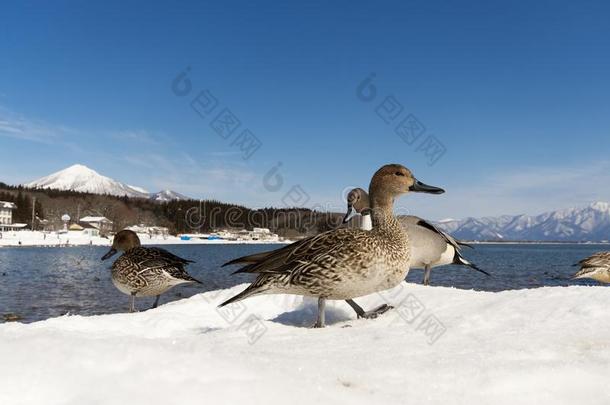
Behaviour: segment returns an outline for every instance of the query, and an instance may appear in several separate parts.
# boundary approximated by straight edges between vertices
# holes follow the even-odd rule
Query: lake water
[[[0,248],[0,323],[4,314],[12,313],[20,316],[24,322],[31,322],[68,313],[86,315],[125,312],[128,306],[129,297],[116,290],[110,279],[110,261],[103,262],[99,259],[109,248],[88,246],[84,247],[50,248],[22,247],[16,248]],[[570,276],[578,270],[571,264],[596,252],[610,249],[608,245],[527,245],[492,244],[488,245],[476,245],[474,249],[465,249],[464,256],[494,276],[489,277],[466,267],[456,266],[440,267],[432,270],[431,285],[452,286],[457,288],[490,291],[530,288],[546,286],[593,285],[598,284],[591,280],[569,280]],[[188,297],[203,291],[229,287],[252,280],[250,275],[231,275],[233,268],[220,268],[221,264],[235,257],[276,248],[274,245],[180,245],[163,247],[182,257],[197,261],[188,267],[189,273],[204,282],[203,286],[178,286],[161,297],[161,303]],[[411,270],[406,281],[421,283],[424,273],[419,270]],[[141,298],[136,300],[137,307],[141,310],[148,308],[153,302],[152,298]]]

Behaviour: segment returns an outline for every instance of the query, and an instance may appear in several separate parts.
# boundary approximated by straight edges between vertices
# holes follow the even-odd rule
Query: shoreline
[[[9,248],[32,247],[71,247],[94,246],[110,246],[113,239],[96,236],[90,236],[84,235],[78,232],[56,233],[52,232],[47,234],[39,231],[20,231],[18,232],[4,232],[0,233],[0,249],[5,247]],[[205,239],[192,238],[188,240],[184,240],[177,236],[151,236],[147,234],[139,234],[142,246],[153,245],[218,245],[263,244],[288,244],[294,242],[291,240],[233,240],[215,239],[211,240]]]
[[[69,231],[65,233],[33,231],[19,231],[17,232],[0,232],[0,248],[7,247],[62,247],[85,246],[111,246],[111,238],[84,235],[80,232]],[[143,245],[229,245],[252,244],[258,245],[263,244],[289,244],[295,242],[294,240],[240,240],[218,239],[207,239],[193,238],[185,240],[178,236],[151,236],[147,234],[138,234]],[[609,241],[509,241],[463,241],[472,245],[596,245],[605,246],[610,245]]]
[[[182,240],[176,237],[169,237],[166,239],[162,238],[144,239],[140,241],[143,246],[164,245],[184,246],[185,245],[243,245],[247,244],[256,245],[271,245],[278,244],[287,245],[295,242],[296,240],[262,241],[258,240],[210,240],[200,239]],[[111,246],[111,241],[104,238],[94,238],[84,241],[80,240],[74,241],[59,241],[56,243],[31,243],[29,240],[20,244],[18,242],[4,243],[0,238],[0,248],[25,247],[71,247],[94,246]],[[535,241],[529,242],[492,242],[468,241],[467,244],[474,245],[581,245],[585,246],[589,245],[610,246],[610,242],[539,242]]]

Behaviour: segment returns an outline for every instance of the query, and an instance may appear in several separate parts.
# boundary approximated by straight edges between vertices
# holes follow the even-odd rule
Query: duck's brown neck
[[[397,222],[393,214],[393,210],[394,198],[389,196],[378,196],[373,193],[370,197],[372,216],[373,228],[385,228],[389,226],[394,226]]]

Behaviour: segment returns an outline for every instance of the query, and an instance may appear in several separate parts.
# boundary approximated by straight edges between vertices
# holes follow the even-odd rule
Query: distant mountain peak
[[[610,211],[610,205],[608,202],[604,202],[598,201],[599,202],[594,202],[589,205],[589,208],[599,211]]]
[[[155,193],[150,194],[150,199],[161,202],[166,202],[174,200],[186,200],[190,199],[189,197],[168,189]]]
[[[516,240],[539,241],[605,241],[610,240],[610,204],[606,202],[595,202],[579,208],[569,208],[548,212],[533,216],[524,214],[511,216],[507,215],[497,217],[471,218],[460,220],[436,222],[439,226],[457,238],[469,240]]]
[[[174,191],[167,190],[157,193],[150,193],[143,188],[126,184],[102,175],[96,171],[82,164],[74,164],[64,169],[28,183],[24,184],[25,187],[47,189],[67,190],[97,194],[106,194],[118,196],[122,196],[151,199],[158,201],[185,200],[189,198]]]

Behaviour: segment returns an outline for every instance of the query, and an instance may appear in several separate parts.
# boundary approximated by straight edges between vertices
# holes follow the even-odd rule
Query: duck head
[[[354,188],[348,193],[347,198],[347,212],[343,220],[343,223],[347,223],[357,214],[362,214],[366,210],[370,209],[370,204],[369,197],[367,192],[361,188]]]
[[[141,245],[139,238],[136,233],[130,230],[122,230],[115,235],[113,241],[111,248],[100,260],[105,260],[111,257],[119,251],[126,251],[133,248]]]
[[[381,207],[391,207],[395,198],[402,194],[410,192],[418,192],[434,194],[441,194],[445,191],[440,188],[428,185],[416,179],[410,170],[399,164],[389,164],[382,167],[374,174],[369,187],[369,194],[371,197],[372,208]]]

